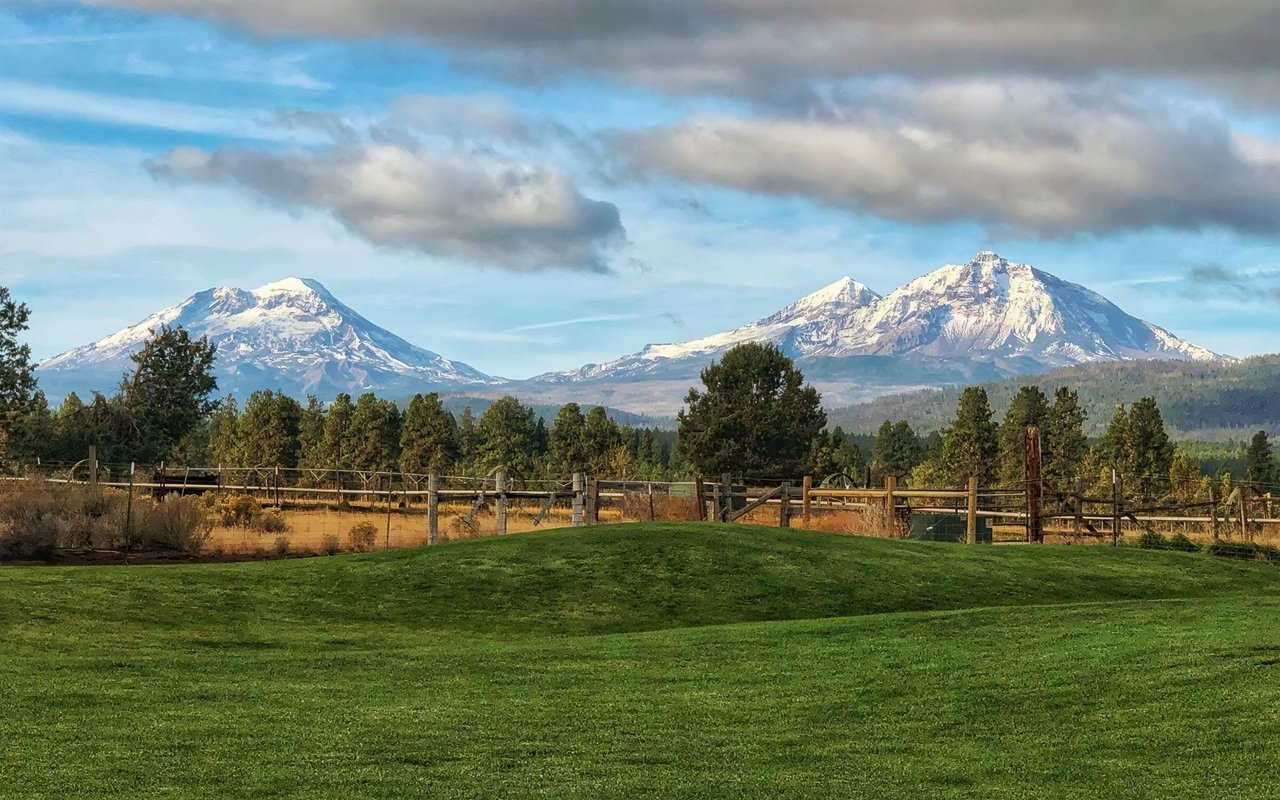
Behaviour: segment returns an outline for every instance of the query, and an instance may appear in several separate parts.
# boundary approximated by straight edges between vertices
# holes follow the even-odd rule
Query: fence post
[[[281,468],[276,465],[274,472],[274,498],[275,506],[278,510],[282,507],[281,498]]]
[[[438,543],[439,529],[439,476],[431,473],[428,477],[428,502],[427,506],[428,540],[429,545],[434,545]]]
[[[791,507],[790,505],[791,495],[791,482],[784,482],[781,498],[781,502],[779,522],[779,526],[783,528],[790,528]]]
[[[1219,523],[1219,502],[1218,489],[1216,483],[1211,483],[1209,488],[1211,505],[1210,509],[1212,538],[1215,542],[1219,540],[1220,536]]]
[[[1039,429],[1033,426],[1027,429],[1026,440],[1026,463],[1027,535],[1029,543],[1043,543],[1044,537],[1043,532],[1042,513],[1043,485],[1041,479],[1041,439]]]
[[[496,491],[497,495],[496,504],[496,514],[497,536],[507,536],[507,474],[505,470],[501,470],[497,473],[496,480]]]
[[[885,504],[884,511],[888,534],[892,537],[896,537],[897,532],[896,525],[896,502],[894,496],[896,489],[896,476],[890,475],[885,477]]]
[[[728,523],[732,510],[732,479],[730,473],[723,473],[721,484],[721,507],[718,512],[718,521]]]
[[[600,482],[598,478],[592,476],[587,479],[586,510],[586,521],[588,525],[595,525],[599,524],[599,506]]]
[[[1250,487],[1246,484],[1242,484],[1240,488],[1239,501],[1239,510],[1242,538],[1247,541],[1251,540],[1249,525],[1249,512],[1248,507],[1250,491]]]
[[[1123,480],[1118,470],[1113,468],[1112,529],[1113,547],[1117,547],[1120,535],[1121,519],[1121,506],[1123,495]]]
[[[88,459],[89,477],[89,483],[92,488],[96,488],[98,484],[98,467],[97,450],[96,446],[90,446]]]
[[[585,477],[583,473],[579,472],[574,472],[572,480],[572,489],[573,493],[572,510],[572,524],[575,528],[584,525],[585,493]]]
[[[128,562],[128,555],[132,542],[132,525],[133,511],[135,470],[136,464],[131,462],[129,471],[128,494],[126,516],[124,557],[126,565]]]
[[[389,550],[391,547],[391,535],[393,515],[393,499],[394,501],[393,486],[394,474],[388,471],[387,476],[387,509],[386,532],[386,545],[385,549]],[[279,480],[277,471],[277,486]]]
[[[1074,519],[1073,522],[1074,534],[1078,537],[1083,534],[1083,503],[1084,491],[1083,480],[1077,476],[1075,483],[1075,496],[1073,500]]]
[[[805,476],[803,480],[802,489],[802,512],[803,524],[806,529],[809,528],[811,519],[811,494],[813,481],[812,476]]]
[[[699,522],[707,522],[707,517],[705,491],[705,486],[702,477],[696,477],[694,483],[694,488],[697,504],[697,517]]]
[[[656,511],[655,506],[654,491],[652,482],[647,483],[648,497],[648,519],[650,523],[656,521]]]
[[[966,543],[972,545],[977,544],[978,502],[978,480],[977,476],[971,476],[968,481],[967,500],[966,535]]]

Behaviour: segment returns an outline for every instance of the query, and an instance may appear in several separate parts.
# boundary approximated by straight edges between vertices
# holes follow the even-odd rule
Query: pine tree
[[[476,466],[483,475],[500,468],[505,469],[514,477],[526,477],[536,474],[536,459],[538,450],[535,415],[533,409],[524,406],[513,397],[505,396],[497,401],[484,413],[476,427],[478,438]]]
[[[415,395],[410,402],[404,415],[400,442],[401,452],[399,464],[401,472],[413,474],[443,474],[451,469],[458,457],[458,428],[455,419],[443,406],[437,393]]]
[[[1049,404],[1043,391],[1037,386],[1023,386],[1014,397],[999,428],[999,482],[1005,486],[1018,486],[1026,480],[1026,465],[1027,430],[1033,426],[1041,429],[1043,443],[1049,439],[1043,435],[1049,415]]]
[[[617,451],[624,443],[622,432],[616,422],[609,418],[605,409],[597,405],[586,416],[582,433],[583,450],[587,463],[587,470],[595,475],[619,474],[615,471],[617,465]]]
[[[481,440],[472,408],[469,404],[464,408],[458,421],[459,463],[465,473],[470,473],[474,471]]]
[[[920,464],[924,456],[919,438],[906,421],[884,421],[877,434],[873,446],[871,462],[874,480],[878,483],[888,476],[893,476],[899,481],[904,481],[914,468]]]
[[[584,439],[585,419],[578,404],[573,402],[564,405],[559,410],[549,432],[550,462],[553,470],[562,476],[587,471],[589,459]]]
[[[0,287],[0,457],[4,456],[8,439],[13,435],[13,427],[21,417],[29,411],[36,385],[29,346],[21,342],[19,337],[29,328],[30,311],[26,305],[13,300],[7,287]]]
[[[705,475],[729,473],[776,477],[799,477],[807,464],[815,441],[827,422],[818,391],[804,383],[803,373],[775,345],[751,343],[731,348],[720,360],[702,371],[703,390],[691,389],[679,414],[679,442],[684,458]]]
[[[220,403],[210,420],[209,427],[209,453],[213,463],[218,466],[233,467],[242,466],[244,462],[239,447],[239,421],[240,411],[236,398],[229,396]]]
[[[1265,431],[1259,430],[1252,439],[1246,453],[1246,481],[1253,483],[1272,484],[1277,482],[1277,467],[1272,446]]]
[[[297,466],[299,450],[299,429],[303,410],[297,401],[281,392],[267,390],[252,393],[246,403],[237,427],[238,454],[241,460],[241,466],[269,468],[293,468]]]
[[[379,399],[373,393],[366,393],[357,400],[346,436],[347,446],[351,461],[349,468],[370,471],[394,471],[398,466],[401,431],[401,418],[398,408],[392,402]]]
[[[299,445],[298,466],[303,469],[312,470],[321,470],[326,469],[324,447],[325,441],[326,409],[315,395],[308,395],[306,406],[303,408],[299,426]]]
[[[353,469],[350,447],[349,429],[354,411],[354,405],[349,394],[339,393],[326,409],[325,422],[321,448],[313,463],[313,468],[331,470],[344,470]]]
[[[997,467],[996,461],[999,450],[998,433],[986,390],[980,387],[971,387],[964,390],[959,400],[955,421],[943,432],[943,463],[950,482],[955,485],[964,485],[970,476],[977,477],[981,485],[988,486],[995,480]]]
[[[1075,492],[1075,486],[1088,457],[1088,447],[1084,429],[1087,416],[1079,401],[1078,392],[1062,386],[1056,390],[1054,401],[1049,410],[1044,425],[1044,477],[1049,487],[1060,492]]]
[[[54,417],[53,429],[53,453],[51,458],[60,461],[77,461],[85,457],[91,437],[87,408],[77,393],[71,392],[64,399]]]
[[[1128,429],[1125,441],[1128,456],[1125,475],[1127,494],[1144,502],[1154,502],[1166,496],[1170,490],[1170,474],[1173,458],[1174,448],[1164,426],[1163,419],[1155,398],[1147,397],[1134,404],[1128,415]]]
[[[205,337],[193,340],[187,331],[180,327],[161,327],[153,332],[140,351],[130,357],[135,366],[134,372],[121,383],[121,395],[136,432],[134,460],[149,462],[171,460],[179,447],[216,408],[217,402],[210,399],[217,386],[213,371],[217,348]]]

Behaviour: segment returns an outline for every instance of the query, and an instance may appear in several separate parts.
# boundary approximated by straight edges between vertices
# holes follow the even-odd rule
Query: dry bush
[[[321,541],[321,551],[326,555],[332,556],[341,552],[341,543],[339,537],[335,534],[328,534],[323,537]]]
[[[88,486],[53,484],[38,478],[4,485],[0,490],[0,560],[48,559],[57,548],[117,548],[124,540],[127,497],[122,493]]]
[[[276,538],[274,545],[274,555],[281,557],[288,555],[290,551],[290,541],[287,537],[281,536]]]
[[[290,527],[288,523],[281,512],[277,510],[263,511],[251,526],[252,529],[260,533],[273,534],[281,534],[289,531]]]
[[[227,528],[235,528],[269,534],[278,534],[286,532],[290,529],[282,514],[277,510],[266,510],[258,499],[250,495],[243,494],[221,495],[211,493],[204,495],[200,502],[207,515],[211,517],[216,525]]]
[[[145,549],[173,550],[195,555],[202,551],[210,539],[213,524],[201,503],[196,498],[168,495],[159,503],[137,504],[134,510],[140,517],[136,526],[140,533],[140,540]]]
[[[378,530],[372,523],[362,522],[352,527],[348,534],[348,540],[351,549],[356,552],[367,552],[373,550],[377,541]]]

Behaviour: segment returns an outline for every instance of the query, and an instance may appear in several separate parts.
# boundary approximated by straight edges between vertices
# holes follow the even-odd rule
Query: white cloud
[[[117,95],[101,94],[22,81],[0,79],[0,110],[15,114],[57,119],[90,121],[104,124],[159,129],[178,132],[219,135],[258,139],[285,139],[282,130],[261,123],[268,115],[259,111],[243,111]]]

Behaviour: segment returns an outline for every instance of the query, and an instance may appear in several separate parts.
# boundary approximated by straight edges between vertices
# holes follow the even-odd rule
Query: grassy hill
[[[1182,437],[1205,440],[1241,439],[1260,429],[1280,434],[1280,356],[1263,356],[1229,364],[1160,361],[1107,363],[1074,367],[1044,374],[985,383],[994,407],[1001,415],[1020,386],[1039,385],[1048,393],[1063,385],[1077,389],[1089,414],[1089,433],[1100,435],[1119,404],[1128,404],[1148,395],[1158,397],[1167,424]],[[951,387],[886,397],[829,412],[830,421],[852,431],[872,431],[885,420],[905,419],[921,432],[936,430],[951,422],[962,387]]]
[[[0,797],[873,797],[1268,797],[1280,757],[1272,746],[1280,721],[1259,711],[1280,703],[1280,572],[1271,566],[1183,554],[1099,548],[970,548],[711,525],[638,525],[564,531],[346,558],[219,566],[0,570],[0,742]]]

